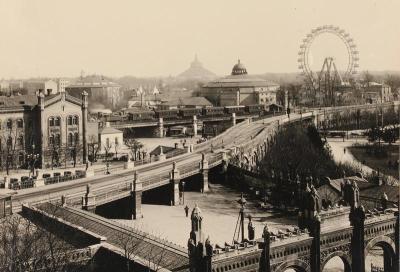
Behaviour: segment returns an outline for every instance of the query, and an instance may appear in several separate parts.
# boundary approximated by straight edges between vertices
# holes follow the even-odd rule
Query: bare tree
[[[158,235],[156,239],[156,243],[148,243],[146,250],[146,259],[148,272],[158,271],[162,269],[166,259],[167,249],[167,243],[168,243],[165,239],[159,238],[162,236]]]
[[[100,150],[100,146],[98,142],[96,137],[94,135],[90,135],[89,139],[88,144],[89,153],[91,154],[92,162],[95,162],[96,160],[98,151]]]
[[[0,270],[6,272],[15,272],[52,271],[56,272],[60,271],[74,271],[70,264],[68,253],[74,250],[72,246],[40,226],[35,224],[19,215],[12,215],[1,220],[0,237]]]
[[[140,237],[136,236],[124,231],[119,231],[121,232],[116,232],[116,241],[118,245],[122,248],[123,252],[126,262],[126,271],[128,272],[132,272],[134,271],[134,267],[135,259],[140,253],[142,249],[142,246],[144,242],[144,239],[146,239],[147,235],[140,236]]]
[[[368,91],[370,86],[370,83],[374,80],[374,76],[370,73],[368,72],[370,71],[364,71],[362,75],[361,82],[364,88]]]
[[[138,152],[145,146],[143,144],[135,139],[131,138],[129,138],[125,140],[125,145],[130,149],[132,156],[135,159],[133,160],[137,160],[137,156]]]
[[[385,78],[385,83],[391,87],[391,90],[394,96],[398,99],[400,94],[399,95],[398,91],[400,87],[400,76],[391,74],[388,74]]]
[[[23,134],[22,133],[18,133],[17,129],[10,128],[3,134],[2,135],[0,139],[0,147],[1,155],[0,153],[1,158],[2,168],[5,167],[7,175],[9,174],[10,169],[15,168],[16,156],[17,151],[22,150],[23,150],[23,144],[22,147],[18,141]]]
[[[108,140],[103,146],[103,147],[105,151],[106,167],[106,174],[107,174],[111,173],[109,171],[109,154],[112,147],[112,145]]]

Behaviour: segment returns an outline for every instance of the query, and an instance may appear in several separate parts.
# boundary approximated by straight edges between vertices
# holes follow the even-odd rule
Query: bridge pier
[[[227,176],[229,162],[228,159],[226,152],[223,153],[222,164],[222,169],[221,173],[224,179],[224,182],[227,183],[228,175]]]
[[[155,136],[161,138],[163,138],[165,135],[163,120],[163,118],[159,118],[158,122],[158,126],[155,131]]]
[[[143,217],[141,208],[142,202],[142,184],[139,180],[137,172],[135,170],[134,176],[134,180],[132,184],[131,182],[131,193],[130,197],[131,209],[131,215],[132,219],[136,219],[141,218]]]
[[[84,197],[82,199],[82,209],[95,213],[96,208],[96,204],[95,195],[91,192],[89,183],[86,187],[86,192]]]
[[[236,124],[236,113],[232,113],[231,119],[232,123],[232,126],[235,126]]]
[[[210,191],[209,190],[208,179],[209,167],[208,162],[205,157],[205,155],[206,154],[202,153],[202,159],[200,163],[200,170],[202,183],[201,186],[201,191],[202,193]]]
[[[176,206],[180,204],[180,194],[179,190],[180,176],[179,170],[177,169],[176,162],[173,162],[173,168],[170,174],[170,205],[172,206]]]

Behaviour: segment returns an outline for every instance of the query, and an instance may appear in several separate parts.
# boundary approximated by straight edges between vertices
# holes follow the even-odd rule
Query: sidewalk
[[[327,138],[328,144],[330,145],[334,159],[337,163],[348,163],[356,166],[361,168],[362,171],[366,174],[371,174],[374,170],[368,166],[363,164],[359,161],[353,156],[348,148],[349,147],[350,147],[355,143],[365,143],[368,141],[365,139],[353,139],[345,140],[344,143],[342,138]],[[346,150],[346,152],[343,151]]]

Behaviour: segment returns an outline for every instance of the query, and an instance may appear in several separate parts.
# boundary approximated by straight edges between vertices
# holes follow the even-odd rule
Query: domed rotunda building
[[[231,75],[206,83],[202,88],[202,96],[206,97],[211,102],[216,106],[226,106],[247,105],[262,104],[267,105],[276,104],[276,93],[280,87],[279,85],[254,76],[248,75],[246,67],[238,59],[238,63],[234,65]]]

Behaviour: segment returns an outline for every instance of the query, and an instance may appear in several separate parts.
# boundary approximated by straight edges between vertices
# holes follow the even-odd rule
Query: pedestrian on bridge
[[[189,207],[186,205],[184,209],[185,211],[186,217],[188,217],[189,211]]]

